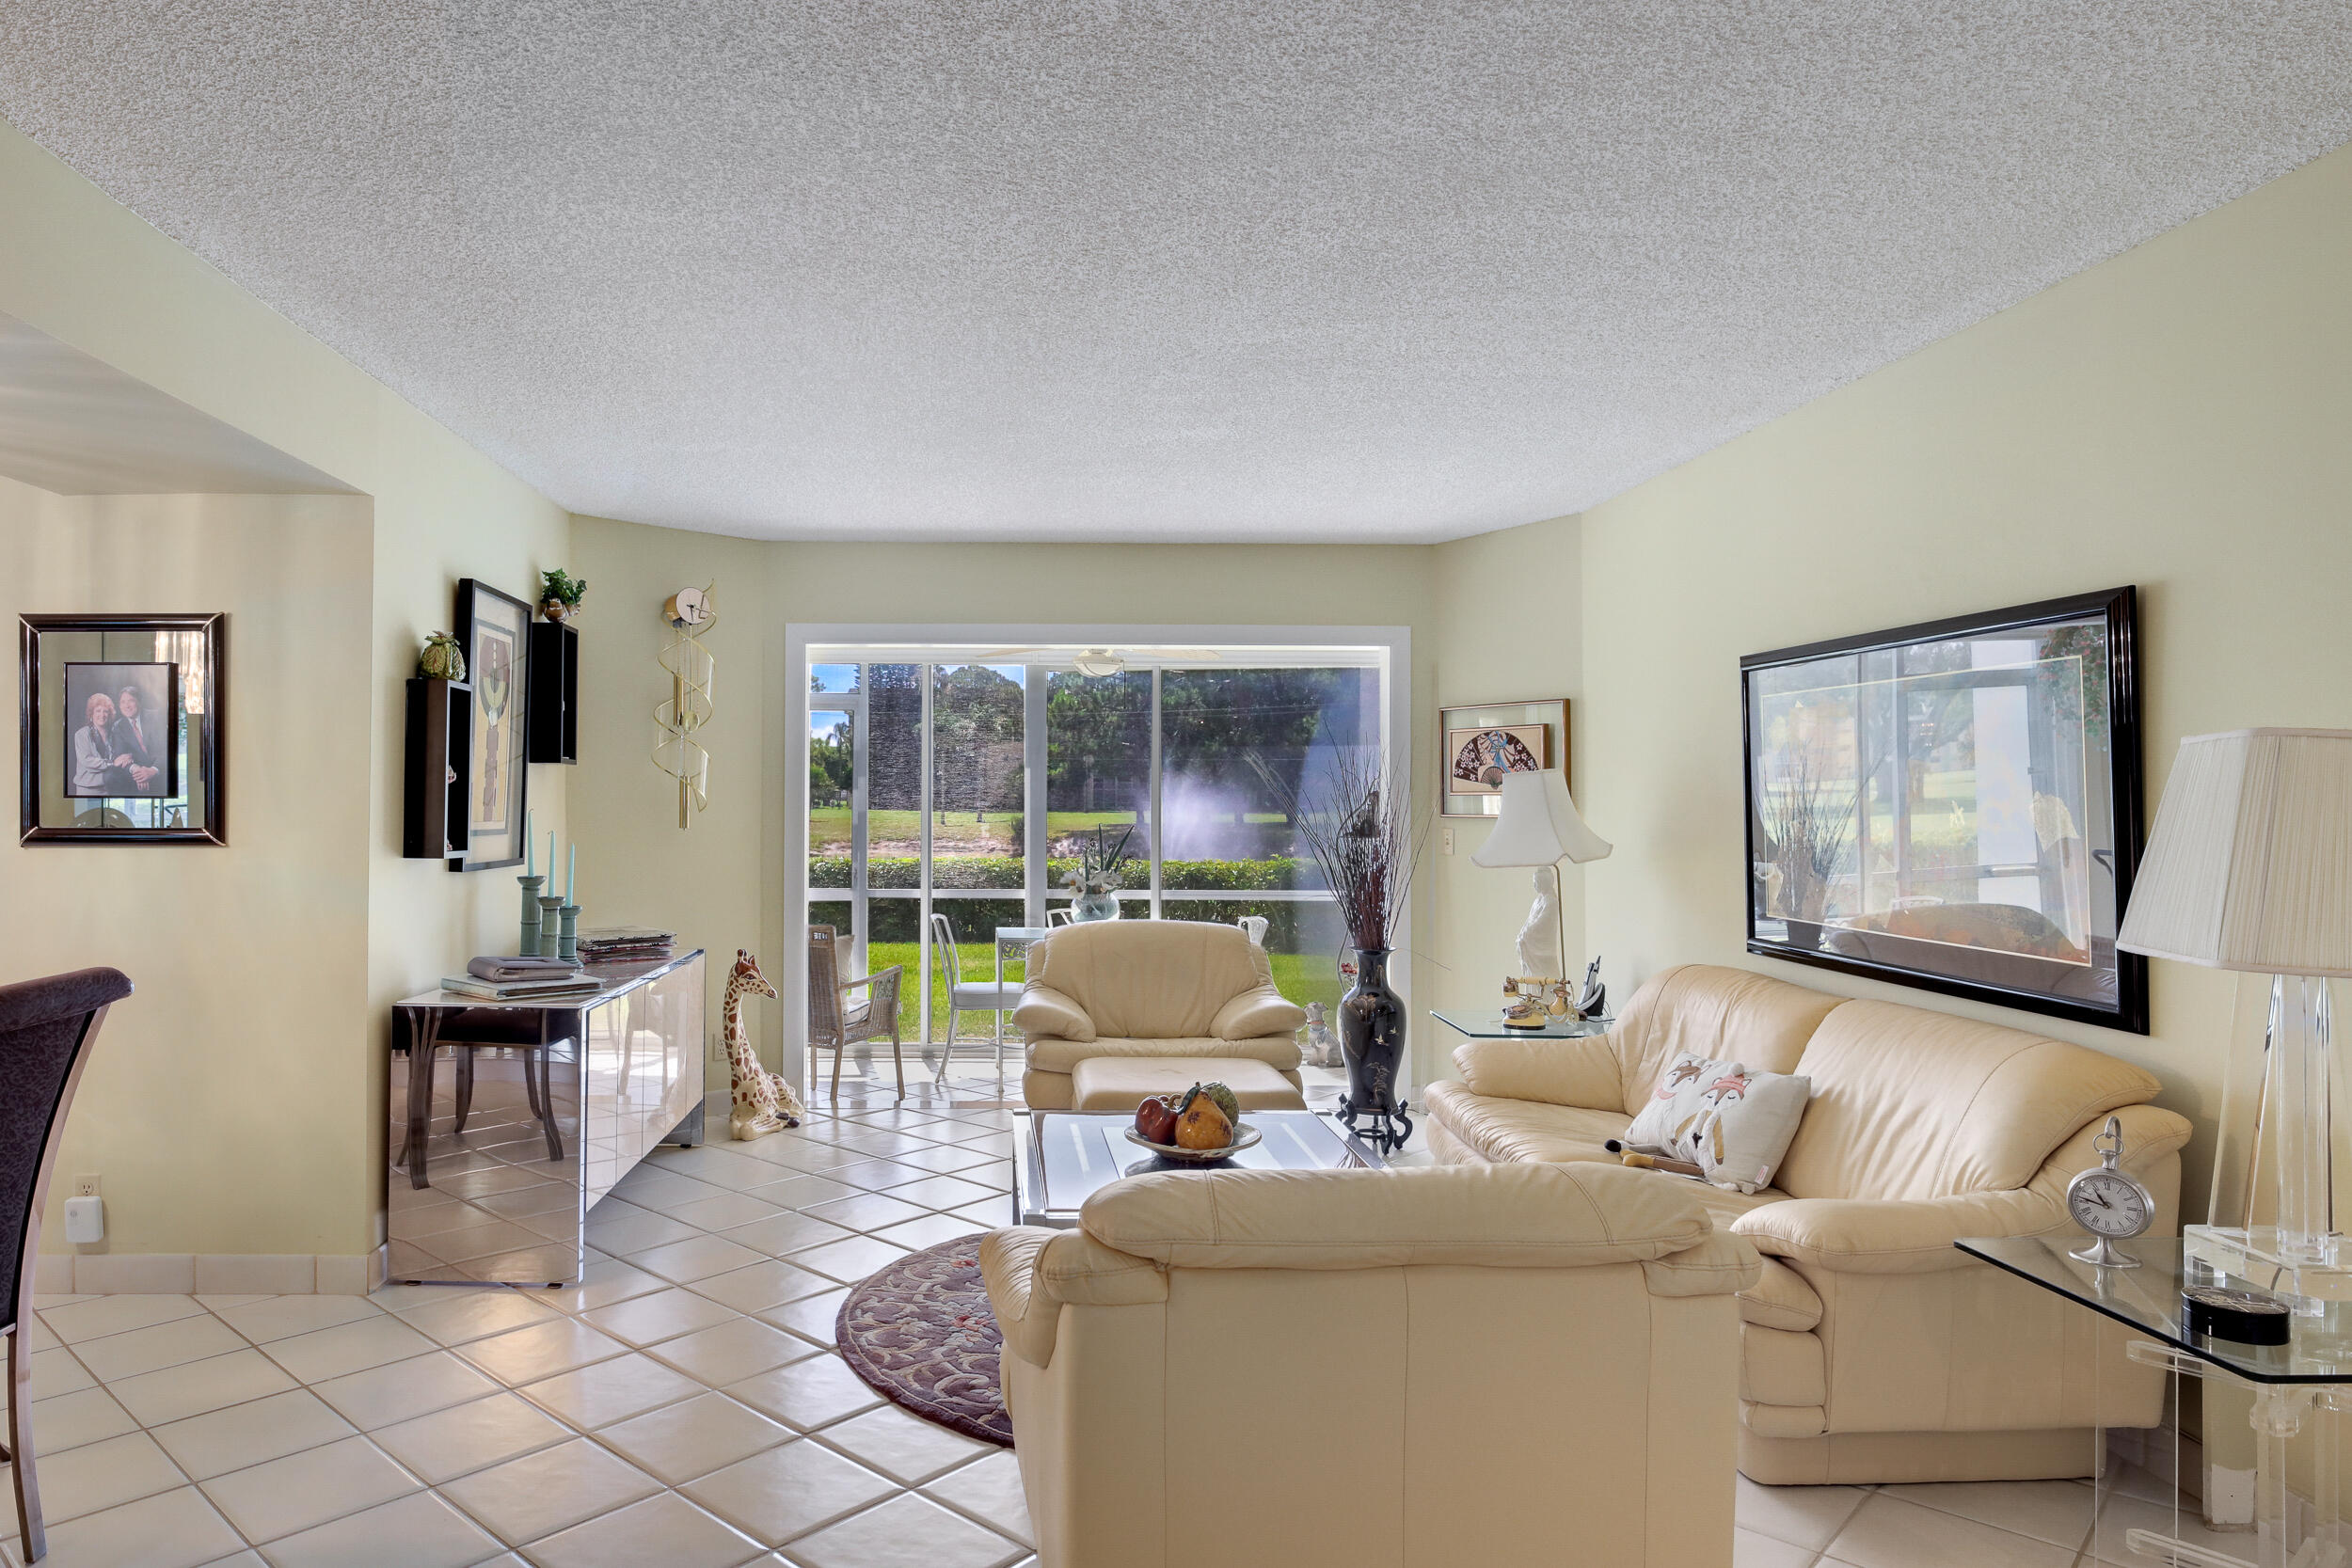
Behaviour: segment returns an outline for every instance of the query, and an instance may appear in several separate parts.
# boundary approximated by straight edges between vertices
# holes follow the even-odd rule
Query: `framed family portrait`
[[[447,862],[453,871],[475,871],[520,863],[525,857],[528,655],[532,608],[521,600],[470,578],[460,580],[456,594],[454,634],[463,650],[469,689],[465,721],[467,734],[466,831],[461,855]]]
[[[2143,786],[2136,658],[2136,591],[2128,587],[1750,656],[1741,661],[1745,763],[1747,948],[1750,952],[2138,1034],[2149,1030],[2147,961],[2114,945],[2140,849]]]
[[[1559,769],[1565,777],[1568,765],[1566,700],[1539,701],[1440,708],[1440,814],[1451,817],[1499,815],[1502,781],[1508,772]]]
[[[69,615],[20,616],[21,843],[226,843],[222,743],[225,693],[225,615]]]

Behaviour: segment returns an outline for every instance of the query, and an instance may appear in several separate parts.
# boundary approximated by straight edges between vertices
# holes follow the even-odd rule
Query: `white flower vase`
[[[1110,892],[1082,893],[1073,901],[1073,921],[1087,923],[1119,919],[1120,914],[1117,894]]]

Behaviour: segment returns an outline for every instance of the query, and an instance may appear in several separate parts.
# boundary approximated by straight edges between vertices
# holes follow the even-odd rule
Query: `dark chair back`
[[[107,1006],[133,992],[131,980],[112,968],[93,968],[0,987],[0,1329],[14,1328],[22,1302],[29,1299],[24,1274],[32,1266],[47,1186],[61,1131],[91,1042]]]

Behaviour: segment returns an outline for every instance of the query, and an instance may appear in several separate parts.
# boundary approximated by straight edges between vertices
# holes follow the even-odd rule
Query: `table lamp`
[[[1506,773],[1500,785],[1501,802],[1493,832],[1470,858],[1482,867],[1534,867],[1534,903],[1517,941],[1520,976],[1505,988],[1513,992],[1531,979],[1538,985],[1565,985],[1565,923],[1559,865],[1561,862],[1587,863],[1610,855],[1613,846],[1594,833],[1581,819],[1561,771],[1549,769]]]
[[[2185,737],[2181,744],[2119,932],[2117,947],[2147,956],[2272,976],[2257,1139],[2274,1148],[2279,1188],[2274,1226],[2190,1226],[2190,1246],[2216,1262],[2249,1259],[2296,1272],[2311,1295],[2352,1294],[2352,1278],[2323,1285],[2310,1274],[2333,1275],[2345,1268],[2333,1217],[2329,977],[2352,975],[2352,731],[2265,728]]]

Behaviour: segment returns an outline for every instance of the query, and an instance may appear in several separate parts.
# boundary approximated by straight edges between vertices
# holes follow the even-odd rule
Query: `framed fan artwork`
[[[1446,707],[1439,709],[1441,815],[1447,816],[1491,816],[1499,815],[1502,781],[1510,772],[1559,769],[1565,778],[1568,768],[1567,701],[1564,699]]]

